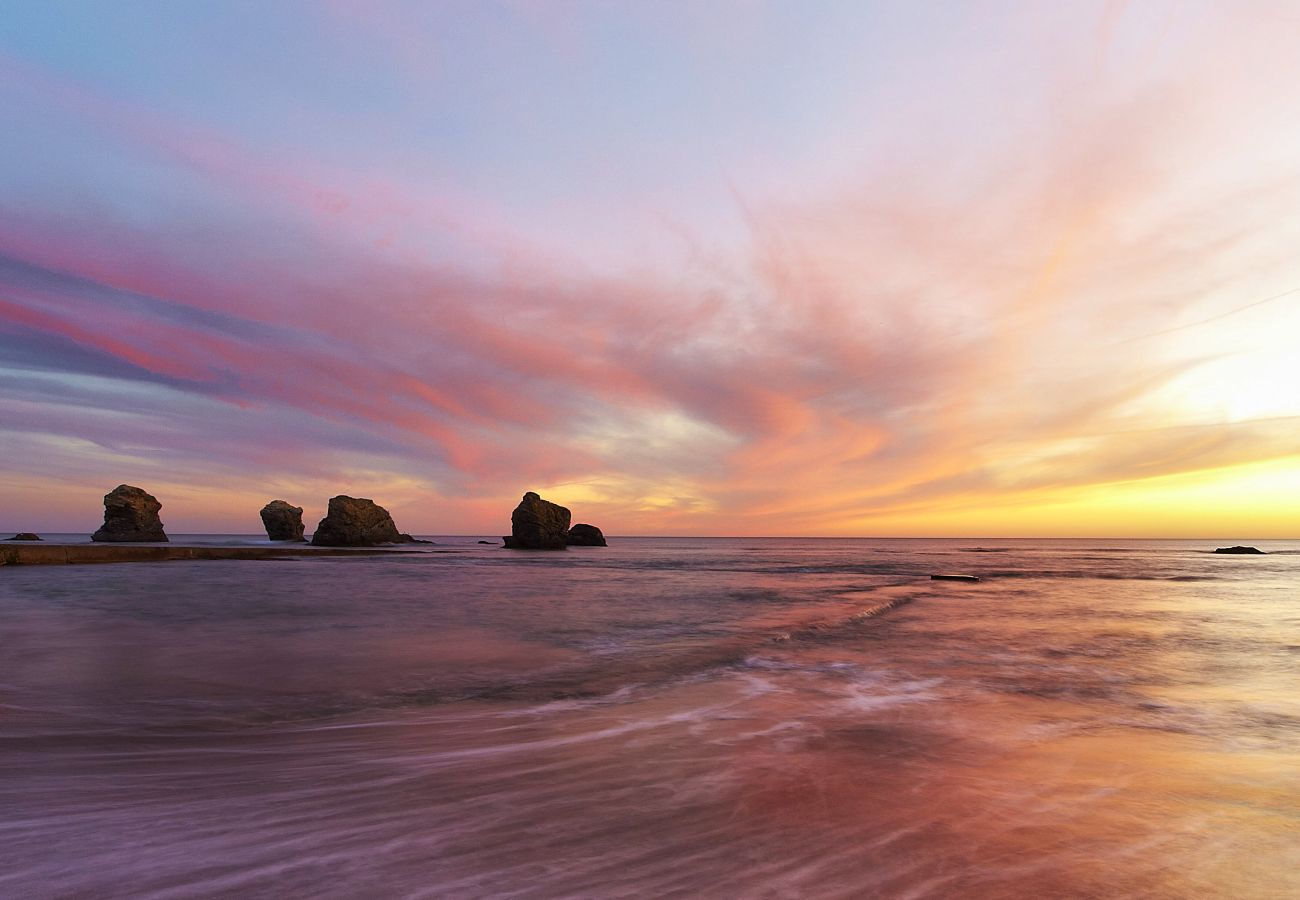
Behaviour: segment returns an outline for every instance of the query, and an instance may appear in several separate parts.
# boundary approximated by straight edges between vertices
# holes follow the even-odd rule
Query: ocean
[[[1291,898],[1300,887],[1300,542],[1220,541],[611,538],[611,546],[532,554],[436,535],[420,553],[369,557],[0,568],[0,896],[16,898],[877,897]],[[1269,555],[1225,557],[1210,550],[1250,542]],[[174,542],[263,543],[240,536],[174,538]],[[938,572],[978,574],[979,584],[929,580]]]

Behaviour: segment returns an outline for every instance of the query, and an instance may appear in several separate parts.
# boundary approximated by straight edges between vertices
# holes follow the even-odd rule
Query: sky
[[[522,492],[533,489],[611,534],[1300,538],[1300,9],[1290,2],[834,2],[567,2],[127,2],[0,0],[0,525],[16,530],[91,532],[102,520],[102,494],[125,482],[157,494],[169,532],[257,532],[262,504],[278,497],[304,507],[309,531],[335,493],[373,498],[413,534],[502,534]]]

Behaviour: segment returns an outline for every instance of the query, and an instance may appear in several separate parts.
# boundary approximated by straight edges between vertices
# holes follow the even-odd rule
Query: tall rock
[[[304,541],[304,527],[302,519],[303,509],[292,505],[283,500],[273,500],[264,506],[259,512],[269,539],[273,541]]]
[[[566,543],[570,546],[608,546],[601,529],[593,525],[580,523],[572,526],[568,531],[566,537]]]
[[[399,533],[390,514],[386,510],[369,499],[340,495],[329,499],[327,515],[318,525],[311,541],[312,545],[361,547],[387,543],[407,543],[411,539]]]
[[[505,547],[517,549],[565,549],[571,517],[571,511],[566,508],[542,499],[537,493],[531,491],[524,494],[522,500],[512,513],[512,535],[503,538]]]
[[[159,515],[161,504],[155,497],[140,488],[123,484],[104,496],[105,517],[103,526],[92,535],[92,541],[103,542],[167,542],[168,538],[165,533]]]

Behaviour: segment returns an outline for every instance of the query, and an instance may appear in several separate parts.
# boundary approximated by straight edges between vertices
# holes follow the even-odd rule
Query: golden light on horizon
[[[882,536],[1020,537],[1215,538],[1294,539],[1300,528],[1300,474],[1300,454],[1271,461],[1101,485],[1060,493],[1046,492],[1037,500],[1032,493],[1010,497],[971,497],[965,505],[908,516],[882,518],[875,523],[886,527],[862,532]],[[864,529],[871,527],[866,521],[857,524]]]

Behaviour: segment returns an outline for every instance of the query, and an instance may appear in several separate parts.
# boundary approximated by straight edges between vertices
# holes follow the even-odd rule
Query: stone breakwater
[[[0,565],[49,565],[168,561],[172,560],[279,559],[298,557],[427,553],[436,551],[408,551],[393,549],[369,549],[286,547],[204,547],[83,544],[0,545]]]

